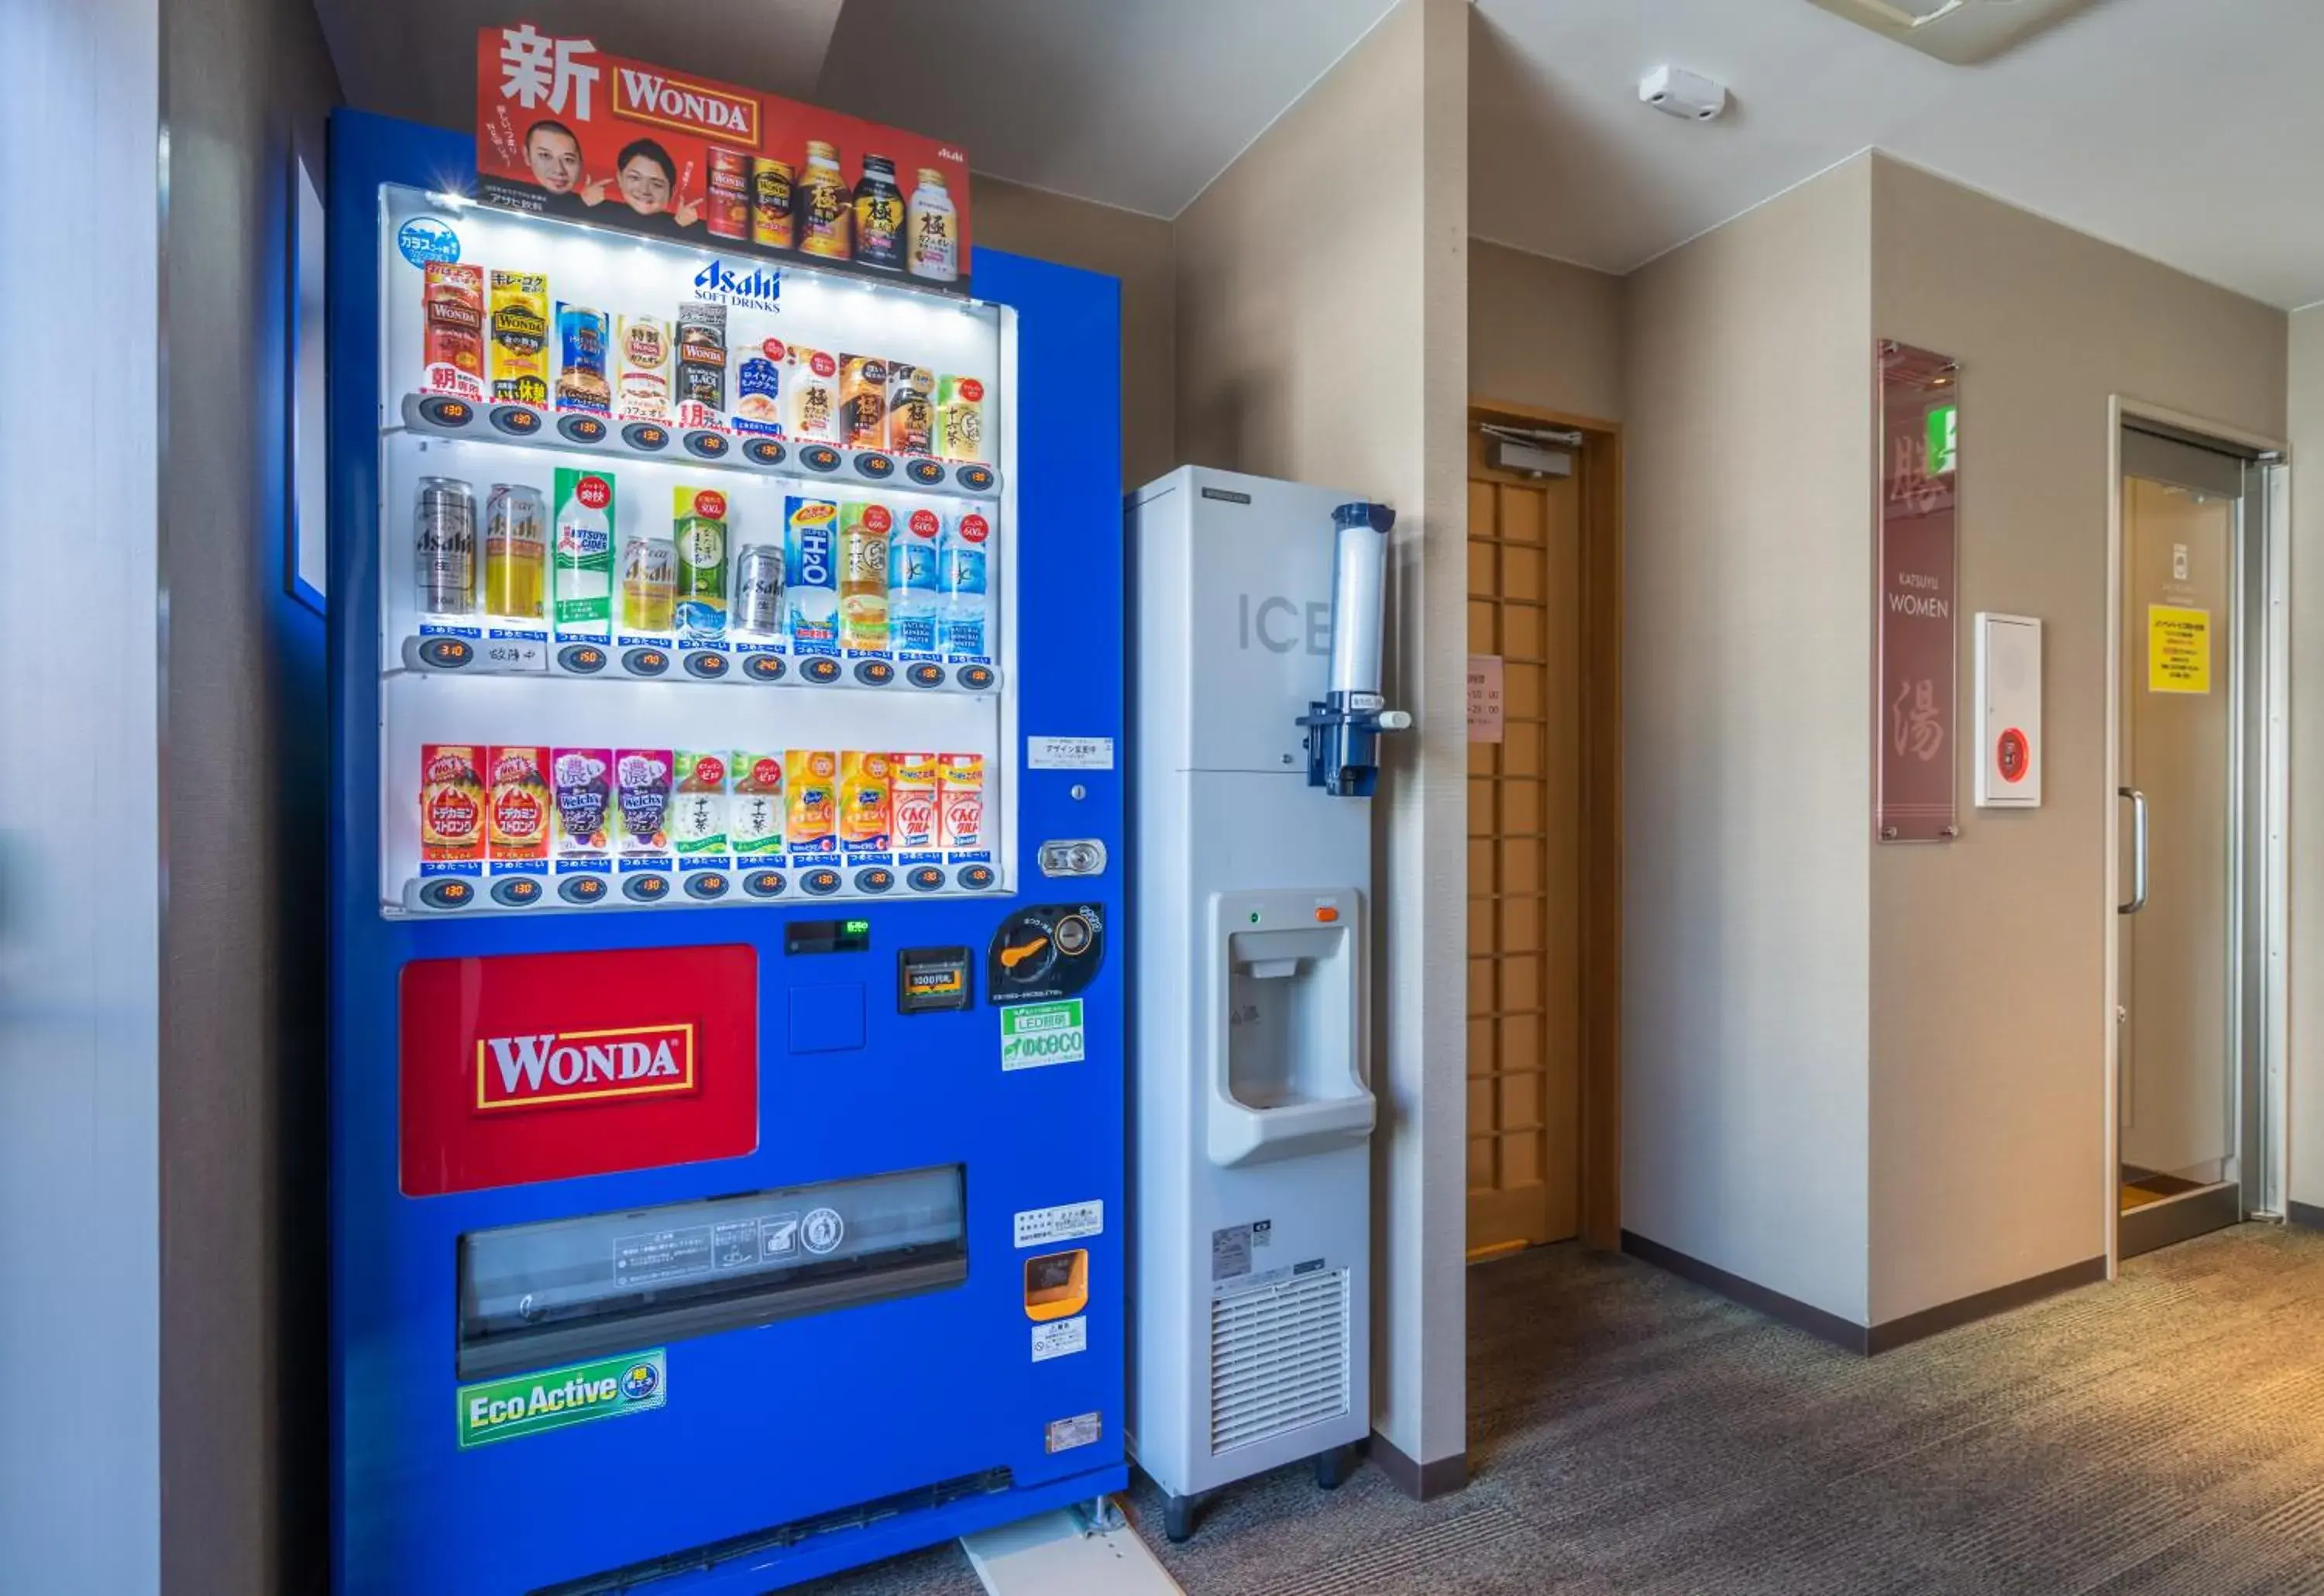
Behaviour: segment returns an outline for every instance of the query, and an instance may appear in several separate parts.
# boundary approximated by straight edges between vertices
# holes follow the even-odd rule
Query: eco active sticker
[[[1001,1008],[1002,1068],[1007,1071],[1081,1061],[1084,1056],[1084,1029],[1083,1003],[1079,999]]]
[[[668,1384],[665,1350],[654,1350],[465,1386],[457,1389],[459,1447],[466,1448],[512,1437],[533,1435],[598,1419],[625,1416],[663,1407]]]

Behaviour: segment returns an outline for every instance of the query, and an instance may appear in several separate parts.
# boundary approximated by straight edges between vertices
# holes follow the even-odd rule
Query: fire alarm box
[[[2032,617],[1979,613],[1975,616],[1976,730],[1979,756],[1975,800],[1978,807],[2032,808],[2041,806],[2043,749],[2042,715],[2042,621]]]

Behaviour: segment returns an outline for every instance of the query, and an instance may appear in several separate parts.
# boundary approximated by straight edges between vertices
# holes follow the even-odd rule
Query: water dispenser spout
[[[1332,796],[1370,797],[1376,786],[1379,733],[1407,729],[1413,722],[1409,712],[1388,709],[1379,687],[1388,538],[1396,512],[1387,505],[1358,501],[1338,506],[1333,512],[1335,536],[1330,678],[1325,697],[1310,703],[1308,713],[1296,720],[1306,732],[1308,785],[1323,787]]]

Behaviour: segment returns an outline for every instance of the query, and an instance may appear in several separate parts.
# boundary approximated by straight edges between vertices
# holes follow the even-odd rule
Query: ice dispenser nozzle
[[[1339,505],[1333,512],[1335,534],[1330,675],[1325,698],[1314,701],[1296,723],[1306,729],[1308,785],[1323,787],[1333,796],[1370,797],[1377,782],[1379,734],[1409,727],[1410,714],[1386,708],[1379,685],[1388,535],[1395,521],[1395,511],[1382,504],[1358,502]]]

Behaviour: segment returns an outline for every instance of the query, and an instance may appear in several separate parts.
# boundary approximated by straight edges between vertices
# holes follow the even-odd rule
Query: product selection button
[[[568,440],[579,444],[593,446],[603,443],[609,435],[609,426],[603,418],[583,414],[563,416],[557,423],[557,430]]]
[[[420,650],[420,658],[428,665],[438,669],[458,669],[471,665],[476,657],[475,648],[466,641],[453,637],[433,637],[422,643]]]
[[[743,880],[743,890],[750,896],[756,899],[770,899],[781,895],[787,888],[787,880],[780,871],[762,870],[748,873]]]
[[[767,654],[753,654],[746,657],[743,668],[746,675],[755,680],[765,682],[779,681],[786,673],[786,663],[780,656]]]
[[[837,891],[842,884],[842,878],[838,871],[826,867],[819,867],[807,871],[802,877],[802,889],[813,896],[825,896]]]
[[[893,476],[896,467],[892,457],[880,451],[867,450],[857,454],[854,459],[854,469],[859,475],[872,481],[884,481]]]
[[[937,688],[944,685],[945,675],[943,666],[933,663],[919,663],[910,667],[906,673],[908,680],[915,687],[924,688]]]
[[[540,899],[543,889],[539,881],[530,877],[512,877],[498,881],[490,888],[490,895],[494,901],[507,907],[521,908],[531,905]]]
[[[669,430],[659,425],[646,421],[634,421],[624,426],[622,434],[623,441],[631,447],[644,452],[659,452],[666,448],[670,439]]]
[[[756,438],[745,444],[743,452],[748,460],[761,466],[773,467],[781,466],[787,457],[787,450],[779,440],[772,438]]]
[[[700,900],[714,900],[725,895],[730,884],[728,877],[723,872],[712,871],[690,873],[685,878],[684,886],[688,896]]]
[[[691,456],[706,460],[723,460],[730,451],[730,442],[723,434],[705,430],[687,432],[683,440],[683,447]]]
[[[558,657],[559,667],[568,672],[586,675],[600,672],[607,662],[607,654],[602,647],[586,643],[573,643],[561,648]]]
[[[800,663],[800,673],[805,679],[816,684],[830,684],[839,679],[841,669],[838,660],[818,656],[807,659]]]
[[[723,678],[729,671],[729,659],[724,653],[709,650],[689,651],[684,658],[684,666],[687,673],[700,679],[714,680]]]
[[[927,458],[915,458],[907,462],[904,468],[908,479],[916,484],[926,487],[937,487],[943,484],[945,475],[945,468],[942,462]]]
[[[666,673],[669,661],[668,653],[660,649],[650,647],[638,647],[628,650],[622,656],[622,669],[630,674],[643,677],[658,677]]]
[[[982,890],[991,888],[996,879],[995,872],[990,865],[979,863],[964,867],[958,872],[956,879],[962,887],[973,890]]]
[[[943,870],[935,866],[920,866],[908,872],[905,880],[913,891],[927,892],[938,890],[946,883]]]
[[[853,672],[856,680],[867,686],[880,687],[890,684],[895,678],[895,667],[886,660],[867,660],[860,661],[854,666]]]
[[[986,691],[994,687],[997,675],[991,667],[982,665],[969,665],[959,668],[955,677],[961,686],[973,691]]]
[[[954,475],[958,484],[971,492],[980,494],[991,492],[995,483],[995,475],[990,467],[980,465],[964,465],[956,468]]]
[[[567,902],[581,905],[594,904],[607,896],[608,885],[604,878],[594,875],[577,875],[565,880],[558,886],[558,895]]]
[[[854,879],[855,890],[869,894],[883,894],[890,890],[895,883],[894,872],[881,867],[871,867],[857,871]]]
[[[472,903],[476,894],[475,887],[465,880],[450,879],[432,881],[421,888],[419,895],[422,903],[431,908],[447,910],[464,909]]]
[[[422,400],[419,407],[421,416],[432,425],[448,429],[462,429],[470,424],[475,414],[475,407],[466,401],[441,395],[434,395]]]
[[[523,405],[510,403],[495,406],[488,414],[489,422],[497,430],[511,437],[528,438],[537,435],[543,424],[540,413]]]
[[[645,873],[627,878],[622,884],[622,890],[627,897],[637,902],[655,902],[665,899],[669,889],[668,878],[655,873]]]
[[[802,448],[799,455],[799,464],[806,469],[820,474],[828,474],[837,471],[844,463],[844,457],[837,448],[823,444],[814,444]]]

